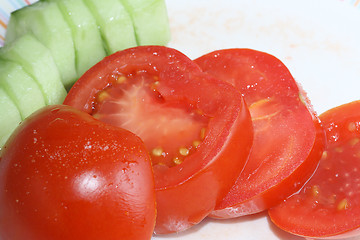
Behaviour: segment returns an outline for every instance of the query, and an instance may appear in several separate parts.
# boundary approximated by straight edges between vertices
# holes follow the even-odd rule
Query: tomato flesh
[[[157,205],[157,216],[155,233],[161,234],[186,230],[206,217],[226,194],[243,168],[251,148],[253,135],[250,113],[240,93],[232,86],[201,71],[200,67],[187,57],[174,49],[158,46],[141,46],[118,52],[104,59],[82,76],[71,89],[64,103],[73,106],[94,116],[102,121],[129,129],[140,136],[145,143],[152,157]]]
[[[265,210],[277,204],[300,188],[307,180],[315,170],[323,150],[323,131],[315,114],[311,109],[302,90],[298,86],[289,71],[281,61],[271,55],[251,49],[224,49],[207,54],[195,60],[204,71],[233,85],[242,92],[250,111],[254,129],[254,140],[249,159],[244,170],[239,176],[235,184],[224,199],[217,205],[211,216],[215,218],[230,218],[257,213]]]
[[[142,141],[134,134],[123,129],[105,124],[78,110],[64,105],[46,107],[38,111],[25,120],[15,131],[3,148],[1,153],[0,170],[0,238],[16,240],[81,239],[109,239],[142,240],[151,238],[155,223],[156,213],[154,183],[150,158]]]
[[[357,101],[334,108],[319,116],[327,132],[327,145],[317,170],[313,176],[300,191],[292,196],[280,205],[269,210],[270,217],[274,223],[284,230],[297,235],[314,238],[341,238],[359,235],[360,219],[360,127],[360,102]]]
[[[144,142],[151,154],[152,161],[155,168],[170,167],[180,164],[186,157],[192,154],[205,137],[204,132],[210,118],[199,113],[188,104],[175,102],[170,104],[164,100],[156,88],[160,83],[144,73],[136,73],[138,74],[127,76],[113,76],[118,80],[110,86],[98,93],[95,108],[93,112],[93,116],[101,121],[128,129],[140,137]]]

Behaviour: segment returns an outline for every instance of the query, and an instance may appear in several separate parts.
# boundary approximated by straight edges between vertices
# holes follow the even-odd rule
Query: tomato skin
[[[151,163],[147,152],[141,140],[136,136],[128,131],[105,124],[80,111],[68,106],[61,105],[46,107],[33,114],[19,126],[4,147],[1,153],[0,172],[0,238],[4,240],[26,239],[30,240],[55,239],[120,239],[137,240],[151,239],[156,217],[154,184]]]
[[[185,158],[184,162],[176,166],[161,171],[154,166],[155,186],[157,201],[157,217],[155,229],[155,234],[162,234],[181,231],[185,230],[204,219],[215,207],[218,202],[223,198],[235,181],[236,177],[242,170],[251,147],[253,135],[250,115],[246,105],[240,93],[232,86],[226,82],[220,81],[201,71],[200,67],[187,57],[174,49],[157,46],[143,46],[129,49],[116,53],[106,58],[83,75],[70,91],[64,103],[75,107],[85,112],[92,113],[96,94],[111,84],[109,79],[116,73],[124,75],[131,75],[135,72],[145,72],[158,80],[157,91],[166,102],[188,103],[204,115],[209,117],[208,131],[204,140],[193,154]]]
[[[324,143],[324,132],[315,113],[312,109],[302,89],[298,86],[287,68],[280,60],[269,54],[250,49],[225,49],[208,53],[194,61],[206,72],[233,85],[242,92],[252,115],[254,130],[254,141],[247,165],[226,197],[219,203],[211,214],[212,218],[232,218],[261,212],[277,204],[301,188],[314,171],[322,154]]]
[[[160,234],[183,231],[198,223],[211,212],[213,211],[215,207],[227,193],[230,188],[233,184],[236,177],[243,168],[240,160],[247,159],[251,144],[252,136],[252,129],[251,122],[245,119],[249,118],[247,111],[246,104],[242,102],[242,107],[241,114],[233,124],[230,135],[227,140],[223,139],[229,135],[223,131],[220,136],[216,136],[218,140],[209,139],[209,141],[223,142],[223,148],[214,153],[217,156],[206,156],[205,154],[199,155],[206,160],[209,159],[207,163],[192,176],[179,183],[172,186],[160,187],[156,187],[157,201],[158,209],[162,209],[158,213],[157,221],[155,229],[155,233]],[[176,174],[181,175],[181,167],[178,171],[172,174]]]
[[[326,130],[326,136],[327,146],[318,168],[312,177],[304,186],[302,190],[292,196],[279,205],[269,210],[269,215],[273,223],[283,230],[293,234],[313,239],[341,239],[358,236],[360,235],[360,215],[359,186],[360,176],[358,170],[360,166],[359,161],[360,113],[360,101],[355,101],[332,108],[319,116]]]

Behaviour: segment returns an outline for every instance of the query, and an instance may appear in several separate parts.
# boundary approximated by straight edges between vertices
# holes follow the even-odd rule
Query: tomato
[[[125,128],[140,136],[149,150],[153,164],[157,205],[157,217],[155,231],[158,234],[182,231],[199,222],[209,214],[228,191],[245,164],[252,142],[253,135],[250,114],[240,93],[230,84],[220,81],[205,73],[190,59],[175,49],[158,46],[141,46],[118,52],[106,58],[83,75],[72,88],[64,102],[90,114],[104,122]]]
[[[151,239],[155,223],[156,213],[154,183],[150,158],[142,141],[129,131],[105,124],[95,119],[89,115],[71,107],[59,105],[44,108],[35,113],[20,125],[2,149],[0,165],[0,238],[4,240],[30,240],[113,239],[138,240]]]
[[[320,118],[324,125],[327,135],[327,145],[317,170],[313,176],[299,192],[288,199],[281,204],[269,210],[271,220],[277,225],[284,230],[297,235],[313,238],[330,238],[334,239],[360,235],[360,136],[360,101],[355,101],[329,110],[321,115]]]
[[[261,212],[278,203],[299,189],[311,175],[314,171],[322,154],[324,142],[323,137],[323,130],[303,91],[299,87],[286,67],[280,60],[271,55],[251,49],[224,49],[207,54],[195,60],[204,71],[233,85],[242,92],[251,114],[254,130],[254,141],[247,165],[228,194],[217,206],[211,215],[215,218],[231,218]]]

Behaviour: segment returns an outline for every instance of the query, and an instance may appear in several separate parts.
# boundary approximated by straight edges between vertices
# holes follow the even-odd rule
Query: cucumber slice
[[[0,59],[0,85],[6,92],[10,97],[18,108],[20,112],[22,121],[24,119],[35,111],[45,106],[45,101],[41,91],[34,79],[29,76],[23,69],[20,65],[14,62],[9,61]],[[3,112],[2,112],[2,114],[8,114]]]
[[[130,14],[132,18],[135,30],[138,45],[165,45],[169,42],[170,38],[170,31],[167,12],[165,0],[121,0],[127,10]]]
[[[62,81],[65,87],[69,89],[72,84],[77,80],[77,74],[75,66],[75,53],[71,30],[58,7],[57,4],[49,2],[37,2],[33,4],[22,8],[12,13],[9,22],[6,34],[5,45],[13,41],[17,38],[29,32],[33,34],[36,38],[50,50],[61,75]]]
[[[60,74],[53,59],[50,51],[33,36],[30,34],[25,34],[13,42],[8,44],[2,48],[0,48],[0,57],[20,64],[23,68],[38,84],[45,98],[45,104],[49,105],[56,104],[61,104],[65,98],[67,93],[61,81]]]
[[[16,127],[18,126],[22,119],[19,110],[5,91],[5,90],[0,87],[0,113],[1,111],[0,118],[0,150]]]
[[[102,40],[100,32],[97,25],[94,17],[90,11],[82,0],[44,0],[51,2],[56,2],[58,5],[65,19],[71,28],[75,49],[76,63],[76,67],[79,77],[84,73],[90,68],[106,56],[105,49]]]
[[[122,4],[119,0],[83,0],[93,14],[100,29],[101,34],[106,47],[107,54],[109,55],[117,51],[136,46],[137,45],[133,26],[132,21],[130,16]]]

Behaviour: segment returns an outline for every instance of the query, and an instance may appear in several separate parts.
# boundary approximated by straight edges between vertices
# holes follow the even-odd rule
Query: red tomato
[[[150,159],[143,143],[138,137],[128,131],[102,123],[87,114],[68,106],[51,106],[38,111],[21,124],[3,148],[0,163],[0,238],[4,240],[56,240],[103,239],[142,240],[151,238],[155,222],[156,214],[154,184]]]
[[[247,165],[226,197],[217,206],[211,217],[218,218],[230,218],[257,213],[277,204],[300,188],[315,170],[323,150],[323,130],[320,126],[317,118],[311,109],[304,95],[283,63],[275,57],[265,53],[248,49],[227,49],[210,53],[195,60],[205,72],[209,73],[216,77],[232,84],[242,92],[251,114],[254,128],[254,141]]]
[[[306,184],[299,193],[294,195],[279,205],[269,210],[270,217],[274,223],[284,230],[297,235],[313,238],[330,238],[334,239],[360,235],[360,122],[360,100],[340,106],[323,113],[320,118],[327,132],[327,147],[320,162],[319,166],[313,177]]]
[[[102,121],[126,128],[141,137],[151,154],[154,170],[158,215],[155,229],[155,233],[166,233],[184,230],[199,222],[209,214],[228,191],[242,169],[247,158],[252,141],[252,126],[249,113],[240,93],[229,84],[218,80],[202,72],[198,65],[181,53],[171,48],[156,46],[144,46],[125,50],[111,55],[96,65],[80,78],[71,90],[64,103],[90,113]]]

